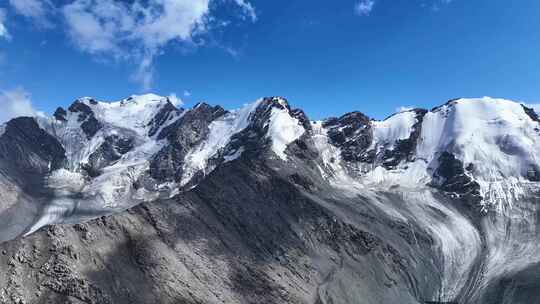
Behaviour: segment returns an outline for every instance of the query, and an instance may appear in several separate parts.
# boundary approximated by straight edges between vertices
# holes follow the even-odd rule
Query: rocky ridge
[[[540,143],[538,115],[523,105],[501,99],[456,99],[430,111],[418,109],[397,113],[380,122],[358,112],[312,123],[302,110],[292,108],[283,97],[264,98],[233,112],[201,103],[190,109],[179,109],[167,97],[144,95],[108,104],[91,98],[78,99],[66,110],[59,108],[51,118],[17,118],[4,126],[0,139],[0,225],[1,249],[0,301],[7,303],[258,303],[347,303],[361,299],[366,303],[525,303],[535,295],[535,269],[540,260],[537,232],[537,153]]]

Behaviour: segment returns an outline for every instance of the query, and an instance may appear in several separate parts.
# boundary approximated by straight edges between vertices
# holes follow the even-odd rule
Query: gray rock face
[[[32,118],[18,118],[9,122],[0,136],[0,240],[10,240],[0,243],[0,303],[314,303],[318,304],[373,303],[457,303],[461,304],[530,303],[540,296],[537,286],[540,257],[538,168],[523,157],[523,174],[509,177],[515,184],[494,180],[487,192],[480,173],[488,163],[464,161],[455,138],[428,158],[418,158],[425,150],[438,116],[448,118],[459,99],[441,107],[445,114],[417,109],[398,119],[399,128],[378,124],[359,111],[319,123],[311,122],[302,110],[292,109],[286,100],[276,97],[261,99],[247,112],[229,112],[220,107],[200,104],[189,110],[178,110],[169,102],[152,96],[114,105],[122,110],[133,105],[156,111],[134,130],[125,130],[129,124],[115,125],[107,111],[108,121],[100,121],[107,107],[92,99],[74,103],[67,111],[56,110],[53,123],[37,122]],[[72,152],[58,134],[83,140],[89,151],[81,156],[81,171],[66,170],[67,154]],[[522,150],[513,138],[493,138],[509,159]],[[114,203],[133,199],[135,207],[103,213],[96,202]],[[518,118],[530,130],[539,125],[534,112],[519,107]],[[46,226],[28,236],[29,224],[44,220],[43,214],[65,224]],[[190,161],[202,164],[185,186],[179,184]],[[488,202],[501,200],[500,209],[490,208]],[[489,118],[488,124],[499,126],[502,118]],[[71,129],[70,119],[76,119],[81,129]],[[285,151],[276,150],[276,141],[283,142]],[[455,118],[442,125],[450,130]],[[508,192],[520,199],[510,200]],[[536,140],[532,132],[528,140]]]
[[[105,138],[103,143],[99,147],[98,149],[89,156],[88,164],[85,164],[84,168],[89,175],[93,177],[100,175],[100,170],[106,167],[115,161],[121,158],[121,156],[133,149],[133,139],[129,138],[121,137],[116,135],[112,135]]]
[[[335,118],[325,121],[323,126],[329,129],[329,137],[334,145],[341,148],[341,155],[345,161],[354,162],[370,162],[374,159],[374,154],[367,151],[373,140],[373,136],[370,118],[359,112],[351,112],[339,118]]]
[[[521,105],[525,113],[533,120],[538,122],[540,119],[538,115],[534,110],[534,109],[528,107],[522,104],[523,105]]]
[[[67,122],[66,117],[67,114],[66,110],[61,107],[58,107],[55,111],[53,115],[56,120],[65,122],[66,120]]]
[[[91,108],[87,105],[80,101],[76,101],[67,109],[71,112],[75,113],[79,113],[78,120],[81,124],[81,128],[86,135],[88,139],[92,138],[102,127],[102,125],[96,118],[94,113]]]
[[[174,115],[183,112],[178,109],[168,100],[165,105],[155,116],[150,122],[149,125],[151,127],[149,131],[149,136],[153,136],[157,134],[161,130],[165,123],[173,119]],[[165,136],[166,135],[160,135]]]
[[[4,132],[0,137],[0,211],[0,229],[3,240],[13,238],[25,232],[28,226],[34,219],[42,208],[41,204],[50,196],[50,191],[44,186],[46,177],[52,171],[64,167],[66,160],[65,151],[61,144],[52,136],[40,128],[34,119],[29,117],[22,117],[11,120],[6,124]]]
[[[21,117],[12,120],[7,123],[4,133],[0,137],[0,165],[7,176],[13,179],[16,179],[18,184],[24,185],[28,185],[25,189],[31,192],[42,183],[43,177],[47,173],[65,166],[65,151],[61,144],[53,137],[39,127],[35,120],[29,117]]]
[[[475,167],[471,164],[465,168],[463,163],[460,160],[456,159],[454,155],[448,152],[443,152],[438,159],[439,165],[436,171],[435,170],[433,185],[445,192],[457,195],[477,203],[482,199],[479,189],[481,188],[478,183],[474,181],[471,177],[467,175],[466,171],[473,171]]]
[[[316,192],[308,193],[261,163],[238,163],[219,169],[195,189],[171,200],[141,205],[125,213],[73,226],[52,226],[26,238],[18,239],[0,246],[6,252],[0,259],[7,268],[0,276],[3,300],[23,299],[32,303],[46,303],[50,301],[80,301],[84,303],[144,303],[158,299],[160,303],[314,303],[344,303],[362,295],[383,301],[399,301],[403,303],[417,303],[415,294],[407,289],[413,282],[407,274],[423,267],[435,267],[429,263],[412,265],[407,261],[408,251],[401,251],[359,221],[349,221],[341,214],[343,206],[331,201],[340,199],[339,193],[327,193],[324,203],[311,198]],[[369,264],[372,270],[380,270],[356,281],[352,289],[342,284],[361,274],[363,266]],[[432,242],[428,236],[418,230],[415,241],[412,236],[407,242],[418,242],[427,248]],[[395,234],[411,235],[410,228],[395,226]],[[438,287],[435,282],[432,290],[417,291],[428,298]],[[367,219],[375,215],[364,214]]]
[[[182,176],[183,161],[189,150],[205,139],[209,131],[208,127],[211,122],[227,113],[223,108],[218,106],[214,107],[204,103],[200,103],[195,106],[193,110],[188,112],[177,121],[164,129],[158,134],[158,139],[166,139],[170,144],[157,153],[152,161],[150,169],[150,174],[159,181],[179,181]]]
[[[424,115],[427,113],[427,110],[421,109],[415,109],[413,110],[416,115],[416,123],[412,127],[412,131],[409,138],[398,141],[395,149],[391,150],[385,150],[383,157],[383,165],[388,169],[393,169],[397,167],[401,162],[406,161],[412,161],[414,158],[415,150],[418,143],[418,140],[422,130],[422,124]]]

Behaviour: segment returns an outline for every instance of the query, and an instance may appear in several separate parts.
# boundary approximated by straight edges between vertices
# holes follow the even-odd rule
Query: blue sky
[[[344,0],[340,1],[183,0],[0,0],[0,107],[22,112],[36,110],[51,113],[57,105],[66,106],[79,96],[92,96],[105,100],[117,100],[133,94],[152,92],[163,95],[176,94],[189,107],[200,100],[233,109],[263,96],[279,95],[288,98],[293,106],[303,108],[313,120],[359,110],[375,118],[383,118],[402,106],[432,107],[453,98],[491,96],[532,103],[540,102],[540,0]]]

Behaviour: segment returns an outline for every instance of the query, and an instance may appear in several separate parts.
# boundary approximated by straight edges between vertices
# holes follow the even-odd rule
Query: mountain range
[[[0,303],[369,303],[540,303],[540,260],[540,119],[533,109],[513,101],[489,98],[455,99],[432,109],[414,109],[398,112],[382,121],[373,119],[358,111],[316,122],[281,97],[265,97],[234,111],[200,102],[191,109],[179,108],[170,98],[147,94],[107,103],[88,97],[77,99],[66,109],[58,108],[51,117],[18,117],[0,126]]]

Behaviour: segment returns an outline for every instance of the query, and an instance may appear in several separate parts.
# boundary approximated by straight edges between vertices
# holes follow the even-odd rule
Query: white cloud
[[[238,58],[240,54],[240,51],[232,47],[228,46],[222,46],[221,48],[231,56],[234,58]]]
[[[359,0],[355,5],[355,13],[361,16],[368,16],[374,8],[375,2],[374,0]]]
[[[139,58],[140,61],[136,73],[132,77],[132,79],[138,82],[142,85],[144,91],[149,91],[153,82],[154,74],[154,69],[153,62],[155,55],[154,50],[149,50],[143,56]]]
[[[138,63],[138,67],[132,78],[142,84],[145,90],[150,88],[153,78],[154,70],[153,65],[155,57],[159,55],[169,43],[178,42],[188,45],[196,45],[195,37],[209,31],[214,20],[210,7],[211,2],[223,3],[223,0],[134,0],[129,2],[117,0],[75,0],[62,8],[70,36],[76,45],[83,51],[94,54],[111,56],[116,59],[129,60]],[[234,4],[242,9],[242,16],[246,16],[255,22],[256,16],[253,6],[245,0],[234,0]]]
[[[119,43],[128,38],[134,25],[134,21],[123,6],[124,5],[108,0],[77,0],[63,7],[63,12],[68,28],[68,32],[77,46],[82,50],[92,54],[96,54],[100,52],[110,52],[117,54],[120,50]]]
[[[186,90],[184,90],[183,95],[185,97],[191,97],[192,93],[190,91]]]
[[[244,0],[235,0],[235,3],[243,9],[247,16],[251,18],[252,21],[256,21],[257,20],[257,16],[254,8],[250,3]]]
[[[31,95],[23,88],[20,87],[15,89],[11,90],[0,91],[0,107],[3,111],[0,111],[0,123],[3,123],[13,118],[23,116],[30,116],[41,115],[39,112],[35,111],[32,105],[31,99]]]
[[[8,0],[14,9],[17,13],[26,17],[34,19],[39,26],[44,27],[52,27],[52,23],[48,19],[48,15],[53,12],[54,8],[53,3],[49,0]]]
[[[178,107],[183,105],[185,103],[179,98],[178,98],[176,94],[173,93],[168,96],[169,100],[174,106]]]
[[[6,18],[6,14],[4,9],[0,8],[0,38],[4,38],[5,39],[10,40],[10,36],[11,37],[5,25]]]

